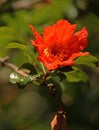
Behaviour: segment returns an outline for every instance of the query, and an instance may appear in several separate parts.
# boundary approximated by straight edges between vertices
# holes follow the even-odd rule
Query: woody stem
[[[13,64],[8,62],[9,58],[7,55],[6,57],[2,58],[0,58],[0,62],[2,66],[6,66],[10,68],[19,74],[25,77],[29,76],[28,75],[28,73],[27,75],[24,71],[20,70],[19,69],[16,65]]]
[[[47,85],[48,88],[52,96],[55,97],[59,102],[60,104],[60,108],[63,112],[64,108],[64,104],[62,100],[57,91],[56,86],[54,86],[54,85],[50,83],[50,84]]]

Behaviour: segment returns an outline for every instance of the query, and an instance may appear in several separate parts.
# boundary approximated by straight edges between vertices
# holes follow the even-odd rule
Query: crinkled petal
[[[43,37],[45,41],[49,40],[54,36],[56,35],[54,35],[55,29],[55,25],[51,25],[53,26],[44,27],[43,36]]]
[[[57,62],[56,61],[52,62],[49,63],[44,57],[40,56],[39,55],[38,60],[42,62],[47,69],[48,70],[53,70],[58,68]]]
[[[85,56],[89,55],[89,52],[81,52],[77,53],[74,53],[69,59],[65,60],[62,62],[58,59],[53,60],[53,62],[48,62],[48,60],[45,60],[47,59],[42,56],[39,56],[38,59],[40,61],[43,63],[44,63],[44,64],[48,71],[49,70],[53,70],[58,68],[62,66],[70,66],[74,64],[74,59],[80,56]]]
[[[29,25],[29,26],[33,33],[35,39],[33,43],[33,41],[31,42],[35,45],[38,44],[42,44],[42,37],[41,36],[32,25]]]
[[[69,40],[74,32],[76,28],[76,24],[71,25],[67,20],[59,20],[56,24],[55,34],[58,40],[62,42],[63,41]]]
[[[83,56],[88,56],[89,54],[89,52],[78,52],[80,53],[76,53],[72,54],[72,55],[69,59],[73,60],[78,57]]]
[[[38,60],[42,62],[43,64],[44,62],[44,64],[47,69],[48,70],[52,70],[57,69],[62,66],[69,66],[74,64],[74,61],[70,59],[67,60],[63,62],[60,62],[58,59],[53,61],[54,62],[48,62],[44,57],[40,56],[39,58],[38,56]]]
[[[88,44],[88,39],[87,41],[88,33],[88,32],[86,28],[84,27],[83,29],[75,33],[72,38],[69,45],[70,47],[70,49],[72,53],[78,52],[86,48]]]
[[[53,41],[53,40],[59,43],[60,43],[60,40],[62,42],[67,40],[70,39],[71,36],[74,32],[76,28],[76,24],[72,25],[66,20],[59,20],[57,23],[51,26],[45,27],[44,29],[43,36],[44,40],[48,40]]]
[[[79,31],[74,34],[74,36],[77,36],[78,38],[78,46],[80,46],[80,50],[82,50],[86,48],[88,44],[88,39],[87,41],[88,33],[88,32],[85,26],[84,28],[83,26],[82,30]]]

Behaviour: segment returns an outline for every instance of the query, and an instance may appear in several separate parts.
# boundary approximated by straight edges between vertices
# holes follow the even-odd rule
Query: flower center
[[[44,49],[44,53],[46,57],[55,58],[53,57],[60,59],[58,60],[63,61],[67,59],[69,55],[69,51],[66,47],[65,49],[62,45],[61,47],[53,46],[54,47],[46,48]]]

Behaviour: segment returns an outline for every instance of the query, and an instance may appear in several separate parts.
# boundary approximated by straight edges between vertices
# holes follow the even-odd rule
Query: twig
[[[14,1],[16,2],[12,3],[12,8],[15,9],[23,9],[21,8],[26,9],[30,9],[33,5],[38,3],[41,2],[47,2],[44,0],[20,0],[18,1]]]
[[[10,68],[19,74],[25,77],[29,76],[28,75],[28,73],[27,75],[24,71],[20,70],[19,69],[16,65],[13,64],[8,62],[9,58],[8,55],[7,57],[1,58],[0,57],[0,62],[2,66],[6,66]]]

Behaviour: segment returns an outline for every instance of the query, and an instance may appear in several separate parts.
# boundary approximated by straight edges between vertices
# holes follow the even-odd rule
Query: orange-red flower
[[[66,20],[60,20],[56,22],[57,23],[52,25],[44,28],[43,35],[41,36],[35,29],[31,24],[30,27],[33,32],[35,39],[36,40],[32,40],[32,43],[36,48],[39,54],[38,59],[40,61],[44,64],[48,71],[49,70],[53,70],[59,68],[59,67],[70,66],[74,64],[74,59],[80,56],[86,56],[90,53],[86,52],[81,52],[82,50],[86,48],[88,43],[87,39],[88,33],[86,27],[84,27],[79,31],[75,33],[74,32],[76,28],[76,24],[72,24],[70,23]]]

